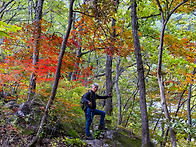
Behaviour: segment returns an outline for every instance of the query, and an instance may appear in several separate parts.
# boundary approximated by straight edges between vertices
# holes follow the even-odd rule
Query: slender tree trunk
[[[191,114],[190,105],[192,94],[192,84],[189,84],[188,94],[187,105],[187,112],[188,116],[187,114],[188,120],[188,124],[190,128],[192,127],[192,123]],[[191,135],[192,134],[188,133],[188,141],[191,142]]]
[[[192,91],[192,84],[189,84],[188,94],[187,105],[187,111],[188,117],[187,115],[188,119],[188,124],[190,128],[192,128],[192,124],[191,111],[191,106],[190,108],[191,103]],[[191,135],[189,132],[188,137],[188,141],[191,142]],[[194,75],[196,71],[196,69],[195,67],[192,73]],[[196,57],[194,63],[195,65],[196,62]]]
[[[73,6],[74,0],[70,0],[69,12],[68,25],[67,30],[62,43],[61,49],[58,60],[56,72],[55,77],[54,83],[52,88],[51,95],[46,106],[45,111],[40,124],[39,129],[36,135],[28,146],[30,147],[35,146],[35,144],[39,138],[41,131],[42,131],[45,120],[48,113],[48,111],[52,102],[55,98],[56,93],[60,77],[61,68],[62,64],[62,60],[65,52],[67,40],[68,40],[69,34],[70,32],[73,19]]]
[[[120,74],[119,71],[120,73],[119,69],[120,61],[120,56],[117,57],[116,72],[116,76],[115,85],[118,101],[118,125],[121,125],[122,121],[122,112],[121,103],[121,99],[119,87],[118,83]]]
[[[131,21],[132,26],[132,30],[134,42],[135,53],[137,64],[137,69],[139,81],[139,85],[140,103],[141,116],[142,122],[142,146],[149,147],[147,146],[151,146],[151,144],[149,132],[148,118],[147,114],[146,97],[144,73],[143,63],[142,58],[140,45],[138,31],[138,25],[136,9],[137,5],[135,0],[132,0],[131,9],[131,16],[132,20]]]
[[[157,4],[159,8],[159,10],[161,14],[162,20],[162,27],[160,36],[159,53],[158,61],[157,74],[158,81],[160,92],[161,102],[162,106],[165,116],[165,117],[168,121],[169,128],[170,134],[170,136],[172,147],[176,147],[177,146],[176,141],[175,132],[171,125],[171,120],[170,115],[168,110],[165,96],[165,92],[163,79],[162,70],[162,58],[163,50],[164,34],[166,26],[172,14],[182,5],[189,0],[184,0],[180,3],[174,8],[169,12],[168,12],[166,16],[164,16],[164,13],[161,5],[159,1],[160,0],[156,0]]]
[[[165,28],[165,26],[163,23],[163,27],[161,32],[160,41],[159,51],[158,66],[158,70],[157,75],[158,81],[160,92],[161,102],[162,106],[165,116],[165,117],[168,121],[169,128],[171,141],[172,145],[172,147],[176,147],[176,141],[174,129],[171,126],[171,120],[169,112],[167,106],[165,95],[165,91],[164,87],[163,76],[161,70],[162,61],[163,47],[163,40]]]
[[[80,47],[75,49],[76,55],[76,57],[75,68],[76,66],[75,71],[72,72],[71,76],[71,80],[76,80],[77,78],[77,76],[78,72],[77,72],[79,67],[79,63],[81,55],[81,44]],[[73,13],[73,29],[77,29],[75,27],[76,16],[76,13]],[[75,37],[74,40],[75,41],[76,41]],[[81,28],[80,24],[79,27]],[[81,43],[79,42],[78,42],[79,44]],[[81,39],[80,36],[79,38]]]
[[[81,39],[82,41],[81,35],[82,34],[78,33],[79,40],[77,41],[74,37],[75,42],[76,40],[77,42],[79,46],[79,47],[75,49],[76,54],[75,71],[71,72],[69,78],[71,80],[76,80],[77,78],[78,73],[79,75],[78,70],[80,67],[80,62],[82,55],[89,53],[87,52],[82,52],[82,46],[81,48],[82,43]],[[76,13],[74,13],[73,16],[74,16],[73,19],[73,29],[77,29],[75,27],[76,16],[77,17]],[[80,23],[79,26],[79,32],[83,29]],[[80,2],[78,0],[78,4],[81,8]],[[83,1],[83,3],[84,5],[86,1]],[[88,10],[87,13],[89,13]],[[89,52],[91,52],[90,50]]]
[[[28,0],[28,9],[27,20],[27,24],[29,24],[31,20],[32,21],[33,21],[32,17],[33,15],[32,14],[33,6],[32,8],[33,3],[32,5],[32,0]]]
[[[42,14],[43,4],[44,0],[38,0],[36,11],[35,20],[36,24],[35,25],[37,32],[35,32],[35,36],[33,36],[35,39],[35,45],[33,55],[33,65],[36,70],[37,61],[38,63],[39,59],[39,52],[40,44],[41,28],[41,24]],[[28,92],[28,96],[27,101],[31,101],[33,98],[35,93],[36,85],[36,73],[34,72],[31,74],[29,87]]]

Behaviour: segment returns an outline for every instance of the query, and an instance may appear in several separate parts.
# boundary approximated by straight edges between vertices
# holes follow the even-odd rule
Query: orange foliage
[[[193,65],[195,58],[196,55],[195,44],[190,40],[186,38],[183,38],[181,39],[175,36],[168,34],[167,33],[164,37],[164,48],[168,50],[172,61],[168,61],[169,63],[167,66],[169,67],[166,72],[167,72],[166,81],[164,81],[165,87],[166,96],[169,102],[169,104],[176,104],[178,100],[174,95],[179,94],[179,95],[186,89],[188,84],[192,84],[194,83],[193,81],[196,77],[196,76],[192,74],[193,69]],[[175,60],[176,57],[180,57],[179,60]],[[178,61],[180,61],[179,65],[178,62]],[[187,91],[184,93],[187,94]],[[181,69],[184,68],[183,70]]]
[[[111,20],[106,19],[109,21],[101,22],[101,24],[98,24],[95,18],[87,16],[88,15],[81,15],[81,19],[75,23],[76,29],[72,33],[75,39],[79,42],[80,42],[82,48],[88,50],[93,50],[99,53],[107,53],[107,54],[112,56],[115,54],[117,54],[125,57],[126,56],[134,51],[133,45],[132,32],[131,30],[124,29],[123,30],[124,26],[113,26],[115,27],[110,26]],[[116,35],[117,36],[113,37],[112,34],[115,29]]]
[[[36,30],[34,30],[34,24],[29,25],[25,24],[21,25],[22,29],[20,32],[10,34],[12,38],[5,38],[2,48],[6,55],[6,59],[0,64],[0,70],[2,71],[0,74],[0,80],[2,84],[9,81],[16,81],[20,83],[25,79],[29,79],[29,77],[32,72],[36,73],[36,80],[39,82],[50,81],[54,79],[54,75],[56,71],[56,67],[60,50],[61,45],[63,38],[58,36],[54,34],[44,34],[44,31],[46,31],[46,27],[48,23],[43,24],[47,22],[42,22],[42,34],[40,38],[39,59],[38,63],[35,65],[32,64],[32,59],[35,41],[33,35]],[[75,61],[75,55],[66,51],[62,63],[62,73],[65,74],[70,71],[74,71]],[[67,47],[71,49],[79,46],[73,39],[69,39],[67,43]]]
[[[170,52],[172,54],[176,56],[182,56],[188,61],[190,62],[188,63],[194,63],[195,58],[196,54],[195,44],[193,43],[188,39],[187,38],[179,39],[178,38],[171,35],[167,35],[163,36],[165,37],[165,45]]]
[[[112,26],[112,21],[115,13],[116,6],[115,1],[106,0],[105,2],[97,0],[96,3],[92,1],[89,1],[84,4],[80,11],[85,13],[88,9],[88,15],[85,15],[81,14],[79,20],[75,22],[74,27],[75,25],[75,29],[71,31],[70,36],[71,37],[79,44],[82,52],[90,51],[94,51],[99,54],[107,54],[111,56],[118,55],[125,57],[131,54],[134,50],[133,44],[132,31],[127,29],[122,20],[116,20],[116,25]],[[82,69],[76,69],[76,74],[78,75],[73,75],[79,80],[85,83],[87,77],[88,78],[90,73],[91,74],[92,74],[91,67],[87,67]],[[84,60],[82,58],[78,58],[77,63],[83,63]]]

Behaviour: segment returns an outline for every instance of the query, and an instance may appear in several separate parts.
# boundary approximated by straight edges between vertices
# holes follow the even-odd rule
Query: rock
[[[13,110],[14,109],[18,108],[20,106],[16,103],[15,99],[14,101],[11,101],[5,104],[5,106]]]
[[[25,102],[21,104],[18,111],[17,110],[17,115],[23,117],[28,114],[30,114],[30,110],[31,112],[29,104],[26,102]]]
[[[108,145],[105,141],[107,140],[101,140],[95,139],[93,140],[86,140],[85,142],[87,143],[87,147],[109,147],[109,143]]]
[[[131,133],[130,131],[125,131],[125,129],[124,128],[122,133],[122,131],[118,129],[119,130],[111,130],[107,129],[109,130],[103,130],[101,134],[103,134],[103,136],[105,136],[100,139],[88,140],[83,140],[87,143],[87,147],[141,147],[141,139],[138,138],[132,134]]]

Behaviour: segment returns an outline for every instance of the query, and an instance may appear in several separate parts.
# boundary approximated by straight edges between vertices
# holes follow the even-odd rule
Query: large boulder
[[[105,147],[141,147],[141,139],[136,136],[131,132],[125,129],[119,129],[119,128],[115,130],[106,129],[108,130],[103,130],[101,134],[104,137],[102,137],[98,139],[88,140],[83,140],[87,143],[87,147],[96,147],[100,146]]]

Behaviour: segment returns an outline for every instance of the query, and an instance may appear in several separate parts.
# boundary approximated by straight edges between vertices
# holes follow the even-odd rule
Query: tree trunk
[[[140,103],[141,116],[142,124],[142,146],[151,146],[151,144],[149,132],[148,119],[147,112],[146,101],[146,97],[144,73],[143,63],[141,54],[141,50],[140,45],[138,31],[138,25],[136,9],[137,5],[135,0],[132,0],[131,9],[131,18],[132,30],[134,42],[135,53],[137,64],[137,69],[139,81],[139,85]]]
[[[106,95],[107,95],[112,92],[112,85],[113,87],[112,80],[112,57],[110,55],[106,54]],[[107,115],[111,115],[112,113],[112,108],[113,110],[112,105],[112,98],[108,98],[110,99],[106,99],[105,108],[106,113]]]
[[[33,4],[32,0],[28,0],[28,9],[27,20],[27,24],[28,24],[33,21]]]
[[[111,55],[107,54],[106,55],[106,95],[107,95],[112,92],[113,87],[112,76],[112,61],[113,57]],[[112,98],[108,99],[106,99],[105,108],[106,113],[107,115],[111,115],[112,113],[113,106],[112,103]],[[111,42],[114,42],[116,36],[116,32],[114,28],[115,24],[116,26],[116,21],[113,17],[112,19],[112,25],[113,31],[112,35],[113,41]],[[117,12],[118,7],[119,3],[119,0],[115,0],[116,4],[115,12]],[[109,48],[111,48],[111,51],[110,51],[113,56],[113,45]]]
[[[37,31],[33,37],[34,39],[35,37],[35,45],[33,55],[33,65],[35,69],[37,64],[37,63],[39,60],[39,52],[40,44],[41,28],[41,24],[42,14],[43,4],[44,0],[38,0],[36,11],[35,20],[36,26],[35,26]],[[36,85],[36,74],[35,72],[31,74],[29,87],[28,92],[28,96],[27,101],[31,101],[33,98],[35,93]]]
[[[192,128],[192,124],[191,111],[191,106],[190,108],[191,103],[192,91],[192,84],[189,84],[188,94],[187,105],[187,111],[188,117],[187,115],[188,119],[188,124],[190,128]],[[191,135],[189,132],[188,137],[188,141],[191,142]],[[196,69],[195,67],[192,73],[192,75],[194,75],[196,71]],[[196,62],[196,57],[194,63],[195,65]]]
[[[76,57],[75,68],[76,66],[75,71],[72,72],[70,80],[71,79],[72,80],[76,80],[77,78],[78,71],[77,73],[77,71],[79,67],[79,63],[80,59],[81,55],[80,57],[81,53],[81,44],[80,47],[75,49],[76,55]],[[73,30],[76,29],[75,26],[76,17],[76,13],[73,13]],[[74,41],[76,41],[75,37],[74,36]],[[79,27],[81,28],[80,24]],[[80,37],[79,37],[80,39],[82,38]],[[79,44],[81,43],[79,42],[78,42]]]
[[[40,134],[42,131],[45,120],[49,109],[50,105],[55,98],[56,93],[60,77],[61,68],[62,64],[62,60],[65,52],[67,40],[68,40],[69,34],[70,32],[73,19],[73,6],[74,0],[70,0],[69,12],[68,25],[67,30],[62,43],[61,49],[58,60],[56,72],[55,77],[54,83],[52,88],[51,95],[45,109],[45,111],[40,124],[39,129],[36,135],[28,146],[30,147],[35,146],[35,144],[39,138]]]
[[[172,14],[182,5],[189,0],[185,0],[180,3],[174,8],[173,8],[170,13],[169,10],[166,16],[165,16],[161,5],[159,1],[160,0],[156,0],[157,4],[159,8],[160,14],[161,12],[162,22],[162,27],[160,37],[159,54],[158,60],[157,75],[158,81],[160,92],[161,102],[162,106],[165,116],[165,117],[168,121],[169,128],[170,134],[170,136],[172,147],[176,147],[177,146],[176,141],[175,132],[171,125],[171,120],[169,112],[167,106],[165,95],[164,85],[162,72],[161,65],[162,67],[162,62],[163,46],[163,42],[164,34],[167,23],[169,20]]]
[[[120,56],[118,56],[117,59],[116,70],[116,74],[115,85],[118,101],[118,125],[121,125],[122,121],[122,112],[121,103],[121,99],[120,92],[118,84],[120,74],[119,71],[120,60]]]
[[[167,23],[163,22],[163,27],[161,33],[160,40],[159,53],[158,64],[158,68],[157,75],[158,81],[160,92],[161,102],[162,106],[165,116],[165,117],[168,121],[169,128],[171,141],[172,145],[172,147],[176,147],[176,141],[174,129],[171,126],[171,120],[169,112],[167,106],[165,95],[165,91],[164,87],[163,76],[161,70],[162,61],[163,47],[163,43],[164,33],[166,24]]]

